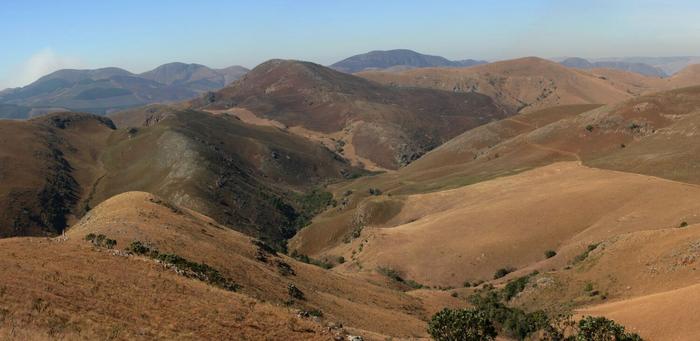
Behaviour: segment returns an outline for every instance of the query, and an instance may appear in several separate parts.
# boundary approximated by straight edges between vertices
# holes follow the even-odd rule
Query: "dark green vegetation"
[[[428,332],[437,341],[482,341],[494,340],[497,334],[492,322],[488,318],[484,312],[476,310],[466,309],[453,310],[449,309],[444,309],[433,316],[428,325]]]
[[[552,250],[546,250],[544,254],[547,259],[556,256],[556,251]]]
[[[231,67],[226,69],[216,70],[197,64],[170,63],[159,67],[151,71],[138,75],[119,68],[107,68],[92,70],[60,70],[45,76],[33,83],[24,87],[0,92],[0,118],[27,119],[31,109],[58,108],[102,114],[115,110],[155,103],[187,100],[207,91],[217,90],[237,79],[249,70],[241,67]]]
[[[225,290],[232,291],[236,291],[240,289],[240,285],[225,277],[217,270],[206,264],[202,263],[193,262],[174,254],[161,253],[157,250],[139,241],[133,241],[127,249],[135,254],[148,257],[156,260],[174,269],[179,274],[189,278],[194,278]]]
[[[304,300],[305,296],[303,292],[295,285],[290,283],[287,287],[288,295],[291,301],[292,300]]]
[[[113,249],[117,244],[116,240],[107,238],[106,236],[102,234],[96,235],[93,233],[91,233],[85,236],[85,240],[90,242],[94,245],[98,247],[105,247],[109,249]]]
[[[488,287],[470,296],[468,300],[472,308],[455,310],[445,309],[434,315],[429,322],[428,329],[429,334],[437,341],[470,340],[492,340],[498,335],[502,335],[519,340],[530,339],[546,341],[642,341],[641,337],[636,334],[626,332],[624,327],[607,318],[586,316],[577,323],[571,319],[571,315],[561,314],[551,316],[541,310],[530,312],[509,306],[505,303],[515,292],[519,292],[532,275],[512,281],[513,285],[501,291]]]
[[[495,279],[499,279],[503,277],[516,270],[515,268],[511,267],[505,267],[497,270],[494,274],[493,278]]]
[[[524,290],[526,286],[532,277],[538,274],[536,271],[528,275],[514,279],[507,283],[503,290],[503,295],[505,300],[508,301],[510,300]]]
[[[307,255],[298,253],[296,249],[289,255],[293,258],[304,263],[309,264],[311,264],[320,267],[324,269],[329,269],[333,268],[333,264],[332,264],[327,261],[316,259],[311,258]]]

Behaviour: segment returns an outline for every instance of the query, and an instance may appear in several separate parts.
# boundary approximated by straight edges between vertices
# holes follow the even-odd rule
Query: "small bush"
[[[556,251],[552,250],[546,250],[544,254],[547,259],[551,258],[557,255]]]
[[[588,132],[592,132],[594,130],[594,126],[589,124],[589,126],[588,124],[585,128]]]
[[[679,227],[682,228],[687,227],[688,225],[688,223],[684,221],[680,223]]]
[[[468,288],[472,286],[472,284],[468,281],[466,281],[463,283],[463,287]]]
[[[586,250],[582,253],[578,255],[574,258],[573,263],[576,264],[583,261],[584,260],[588,257],[589,253],[596,249],[598,247],[599,243],[595,243],[597,244],[592,244],[588,245]]]
[[[87,241],[94,242],[94,241],[96,237],[97,236],[93,233],[88,233],[90,234],[86,235],[84,239]]]
[[[593,285],[593,283],[589,282],[584,286],[584,291],[587,292],[592,292],[594,288]]]
[[[494,340],[497,335],[496,330],[492,322],[483,311],[468,309],[460,309],[458,310],[444,309],[433,316],[428,325],[428,333],[437,341],[483,341]]]
[[[404,282],[404,280],[398,271],[394,269],[387,267],[379,267],[377,270],[379,273],[397,282]]]
[[[128,248],[128,250],[138,255],[146,255],[150,253],[151,251],[150,247],[149,247],[140,241],[133,241]]]
[[[420,289],[425,287],[421,284],[413,280],[408,280],[404,279],[398,271],[394,269],[387,267],[380,267],[376,270],[381,274],[396,282],[404,284],[414,289]]]
[[[339,256],[337,259],[337,261],[340,265],[341,264],[345,263],[346,260],[345,259],[343,256]]]
[[[382,191],[380,189],[376,188],[369,188],[369,194],[372,195],[377,196],[382,194]]]
[[[499,279],[504,277],[515,270],[513,267],[505,267],[497,270],[494,274],[493,278],[495,279]]]
[[[287,263],[277,259],[276,263],[278,271],[281,275],[286,276],[290,276],[296,275],[296,274],[292,267]]]
[[[112,249],[117,245],[117,241],[113,239],[106,239],[104,243],[104,246],[108,248],[108,249]]]
[[[303,300],[305,299],[305,296],[303,292],[297,287],[293,284],[290,283],[287,287],[288,291],[288,296],[289,294],[290,299]]]

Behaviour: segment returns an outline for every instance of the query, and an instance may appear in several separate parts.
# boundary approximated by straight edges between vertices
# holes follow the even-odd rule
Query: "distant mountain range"
[[[640,74],[653,77],[668,77],[669,75],[663,69],[647,64],[639,62],[633,62],[620,60],[614,61],[598,61],[592,62],[586,59],[574,57],[572,58],[568,58],[560,62],[564,66],[581,69],[604,68],[616,69]]]
[[[452,61],[442,57],[422,54],[408,49],[395,49],[397,50],[377,51],[373,51],[366,53],[353,56],[332,64],[330,67],[338,71],[349,73],[374,70],[383,70],[398,71],[415,68],[434,67],[467,67],[487,63],[486,61],[469,59],[456,61]]]
[[[662,69],[667,75],[673,75],[693,64],[700,64],[700,57],[696,56],[674,56],[672,57],[632,57],[610,58],[602,58],[594,59],[591,61],[599,62],[603,61],[614,62],[643,63]]]
[[[180,101],[193,98],[202,93],[219,89],[236,80],[249,70],[240,66],[234,66],[223,69],[213,69],[198,64],[170,63],[141,74],[134,74],[123,69],[111,67],[92,70],[60,70],[45,76],[25,87],[3,90],[0,94],[0,118],[10,118],[19,119],[33,117],[47,112],[68,110],[104,114],[122,109],[150,104]]]

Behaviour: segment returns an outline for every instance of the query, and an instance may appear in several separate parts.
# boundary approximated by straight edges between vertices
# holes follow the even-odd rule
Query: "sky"
[[[272,58],[300,59],[327,65],[355,54],[376,50],[404,48],[454,59],[483,59],[492,61],[526,56],[557,57],[565,56],[598,57],[700,55],[700,1],[620,0],[501,0],[497,1],[445,0],[291,0],[287,1],[181,0],[1,0],[0,6],[0,88],[23,86],[50,72],[63,68],[92,68],[115,66],[134,72],[143,72],[168,62],[198,63],[217,68],[235,65],[251,67]]]

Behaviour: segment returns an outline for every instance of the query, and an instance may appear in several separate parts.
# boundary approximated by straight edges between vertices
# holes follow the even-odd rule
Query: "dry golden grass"
[[[92,210],[67,232],[67,238],[15,238],[0,240],[0,267],[7,270],[0,273],[0,289],[4,292],[0,307],[7,310],[3,332],[36,331],[37,335],[83,339],[106,338],[127,339],[327,339],[332,335],[324,325],[331,323],[347,325],[353,333],[399,337],[425,337],[425,320],[428,316],[420,299],[364,281],[299,262],[283,255],[268,255],[265,262],[258,259],[258,250],[249,237],[224,227],[195,212],[173,206],[149,194],[131,191],[110,199]],[[196,280],[183,277],[145,257],[119,255],[114,251],[93,247],[83,239],[89,233],[102,234],[117,241],[117,249],[123,249],[134,240],[145,242],[164,253],[173,253],[192,261],[208,264],[243,287],[236,293],[225,291]],[[323,311],[324,317],[318,322],[296,318],[296,309]],[[306,298],[287,305],[289,298],[286,286],[291,282],[304,292]],[[277,262],[288,263],[296,274],[284,276],[278,269]]]

